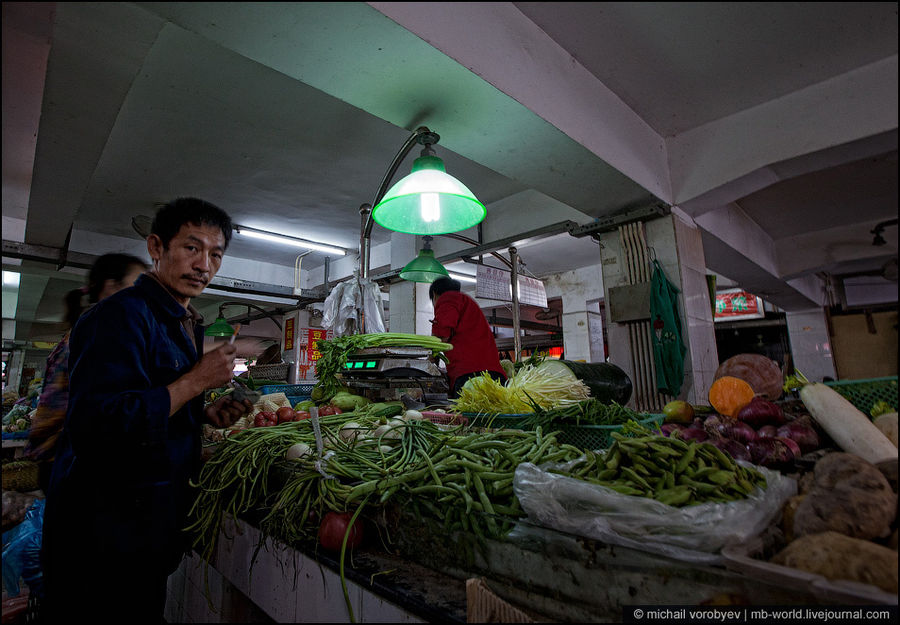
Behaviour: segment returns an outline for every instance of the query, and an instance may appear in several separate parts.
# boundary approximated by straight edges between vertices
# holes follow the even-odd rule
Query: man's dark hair
[[[448,291],[461,291],[461,283],[458,281],[448,277],[441,277],[432,282],[429,291],[429,298],[433,300],[436,297]]]
[[[182,197],[158,206],[158,210],[151,226],[151,233],[159,236],[163,244],[164,248],[168,249],[169,244],[186,222],[197,225],[208,225],[218,227],[222,230],[224,237],[224,249],[228,246],[233,234],[233,225],[230,217],[225,211],[207,201],[190,197]]]

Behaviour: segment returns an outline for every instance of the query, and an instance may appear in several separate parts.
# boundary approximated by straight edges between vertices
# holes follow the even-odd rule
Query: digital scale
[[[349,387],[378,392],[383,397],[401,389],[413,389],[419,391],[422,399],[446,400],[448,387],[443,371],[429,359],[433,353],[429,348],[410,346],[396,347],[375,347],[358,350],[349,355],[341,371],[341,376]]]

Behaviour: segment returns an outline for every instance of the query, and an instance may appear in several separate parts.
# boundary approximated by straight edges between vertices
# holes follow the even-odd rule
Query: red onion
[[[668,423],[661,426],[661,431],[664,436],[670,436],[672,431],[678,431],[686,429],[684,425],[675,423]]]
[[[751,455],[746,446],[732,439],[727,439],[721,438],[719,439],[714,439],[710,441],[713,445],[729,454],[733,458],[736,460],[742,460],[751,461]]]
[[[691,427],[683,429],[678,432],[678,436],[684,440],[701,442],[706,441],[709,437],[707,433],[703,428]]]
[[[750,453],[751,459],[754,463],[765,467],[776,468],[784,468],[791,465],[795,457],[791,448],[782,439],[776,438],[761,438],[748,444],[747,447]]]
[[[757,432],[749,425],[743,422],[736,422],[732,428],[731,434],[730,438],[742,444],[746,444],[758,438]]]
[[[780,435],[778,432],[780,429],[773,425],[766,425],[758,429],[757,436],[759,438],[773,438]]]
[[[781,425],[785,423],[784,413],[779,406],[758,396],[756,396],[745,406],[739,410],[736,416],[738,420],[748,423],[752,427],[756,429],[766,425]]]
[[[703,429],[711,435],[726,438],[732,438],[731,434],[734,426],[739,422],[735,419],[724,415],[712,415],[707,417],[703,424]]]
[[[802,454],[801,449],[797,443],[793,440],[789,438],[783,437],[777,437],[774,439],[786,444],[795,458],[800,457]]]
[[[818,448],[820,443],[818,435],[813,427],[794,421],[783,425],[777,429],[777,436],[783,438],[791,440],[799,446],[800,451],[797,455],[808,453]]]
[[[704,428],[711,436],[735,440],[740,443],[745,444],[757,438],[757,434],[755,430],[747,424],[732,418],[721,415],[714,415],[707,418],[704,424]]]

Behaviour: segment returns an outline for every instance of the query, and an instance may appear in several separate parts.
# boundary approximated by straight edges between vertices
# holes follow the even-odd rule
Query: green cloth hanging
[[[684,381],[684,358],[686,351],[682,338],[681,325],[677,310],[678,289],[668,281],[661,266],[657,260],[653,260],[650,303],[651,315],[651,334],[656,372],[656,382],[658,391],[677,397]]]

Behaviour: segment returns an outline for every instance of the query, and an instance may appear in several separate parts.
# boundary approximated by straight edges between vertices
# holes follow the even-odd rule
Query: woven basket
[[[23,492],[27,492],[39,489],[39,473],[38,464],[34,462],[25,460],[18,460],[7,463],[2,466],[2,489]]]
[[[287,380],[290,365],[287,363],[252,366],[248,368],[249,375],[255,379],[272,380]]]

